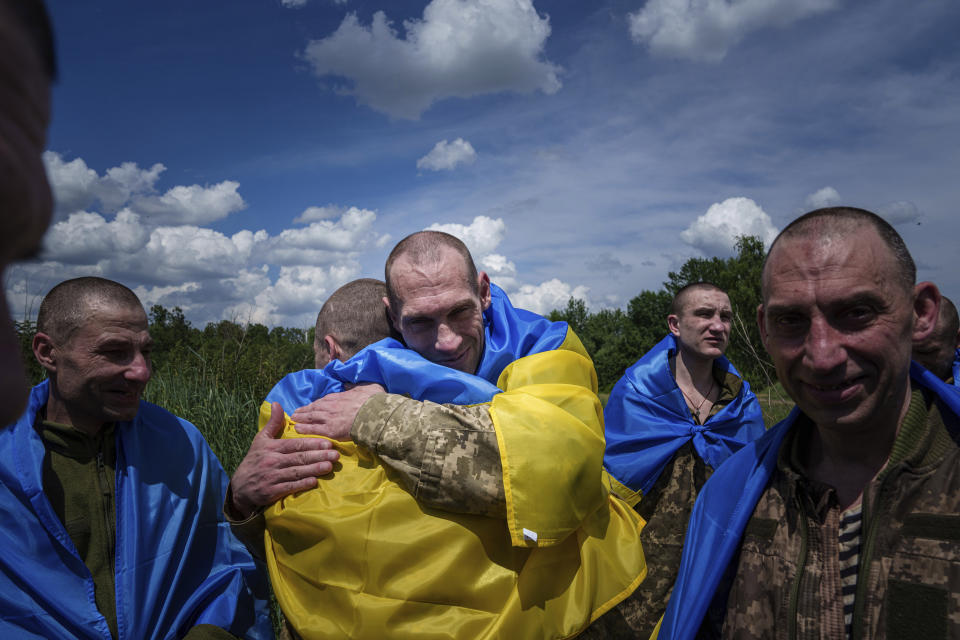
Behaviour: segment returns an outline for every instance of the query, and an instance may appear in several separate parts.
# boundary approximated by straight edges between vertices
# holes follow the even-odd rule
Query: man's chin
[[[134,420],[139,410],[139,397],[136,402],[132,404],[125,404],[121,405],[113,404],[109,406],[105,406],[103,412],[105,421],[118,422]]]

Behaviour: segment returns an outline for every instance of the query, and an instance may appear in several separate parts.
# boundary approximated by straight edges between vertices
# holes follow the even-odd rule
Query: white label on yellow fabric
[[[525,539],[535,542],[537,541],[538,537],[537,533],[528,529],[524,528],[522,530]]]

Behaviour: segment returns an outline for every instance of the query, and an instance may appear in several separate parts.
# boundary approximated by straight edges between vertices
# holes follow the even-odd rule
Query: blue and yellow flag
[[[193,626],[210,623],[244,639],[272,638],[266,577],[234,535],[221,513],[228,477],[195,426],[154,405],[142,401],[135,419],[116,423],[115,503],[116,507],[115,567],[116,615],[121,640],[171,640],[184,637]],[[33,388],[26,411],[15,424],[0,430],[0,507],[4,516],[0,529],[0,638],[111,638],[108,622],[95,606],[93,578],[43,489],[45,445],[33,425],[48,399],[48,380]]]
[[[341,469],[321,479],[319,488],[284,498],[266,511],[268,564],[276,595],[293,626],[304,638],[423,638],[435,634],[453,638],[564,638],[573,636],[632,592],[646,573],[638,535],[642,520],[624,503],[610,494],[603,466],[603,423],[593,366],[578,338],[564,325],[512,307],[502,291],[494,287],[491,308],[484,313],[486,345],[478,377],[433,364],[390,340],[373,345],[348,362],[286,377],[268,397],[291,412],[312,393],[337,391],[344,382],[380,382],[391,392],[407,393],[416,399],[467,404],[488,403],[500,446],[508,520],[450,513],[424,507],[390,478],[390,471],[364,450],[349,442],[337,442]],[[299,437],[288,419],[284,437]],[[261,412],[261,426],[270,415],[266,403]]]
[[[955,357],[952,366],[953,382],[954,386],[960,387],[960,347],[955,352]]]
[[[605,407],[606,441],[605,466],[612,476],[633,491],[646,494],[655,483],[666,465],[679,448],[691,440],[698,455],[714,469],[747,443],[761,436],[765,430],[761,408],[745,379],[736,398],[702,425],[695,424],[682,393],[670,371],[669,358],[677,352],[676,338],[670,333],[624,373],[615,386]],[[728,372],[740,377],[731,363],[723,356],[716,361]]]
[[[788,417],[773,427],[761,438],[748,444],[719,468],[705,484],[695,504],[684,540],[684,548],[678,577],[658,632],[650,639],[685,640],[695,638],[718,586],[730,563],[736,556],[744,530],[776,467],[779,449],[786,435],[800,414],[796,406]],[[954,439],[960,444],[960,394],[920,365],[912,362],[910,372],[913,384],[934,392],[945,425]]]

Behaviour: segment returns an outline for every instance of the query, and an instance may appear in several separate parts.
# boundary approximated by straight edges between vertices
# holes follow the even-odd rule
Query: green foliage
[[[244,455],[256,430],[260,402],[277,382],[288,373],[313,366],[312,330],[289,328],[268,329],[261,324],[241,325],[227,320],[209,324],[202,330],[192,327],[180,308],[168,309],[154,304],[149,313],[149,330],[154,342],[152,357],[154,374],[144,394],[144,399],[159,405],[195,424],[205,437],[228,473],[232,473]],[[32,354],[31,343],[36,328],[33,322],[16,323],[25,365],[32,384],[40,382],[45,376]]]
[[[727,355],[746,379],[756,386],[768,387],[774,384],[772,368],[763,350],[755,320],[755,311],[760,301],[760,277],[764,253],[762,240],[755,237],[743,237],[737,240],[735,257],[729,258],[690,258],[677,272],[669,272],[661,290],[657,291],[644,290],[628,302],[626,311],[605,309],[592,314],[583,300],[570,299],[565,309],[550,312],[550,320],[566,320],[581,339],[594,360],[601,392],[608,392],[629,366],[664,337],[667,332],[666,320],[672,299],[676,292],[687,284],[704,281],[711,282],[728,292],[735,313]]]
[[[762,241],[756,237],[746,236],[738,239],[735,256],[724,260],[714,257],[709,259],[693,258],[687,261],[678,272],[670,272],[664,286],[671,296],[682,287],[688,284],[701,281],[711,282],[726,291],[730,298],[734,313],[730,345],[726,354],[745,378],[756,387],[766,387],[775,384],[775,376],[762,344],[756,322],[756,310],[761,301],[761,272],[765,253]]]

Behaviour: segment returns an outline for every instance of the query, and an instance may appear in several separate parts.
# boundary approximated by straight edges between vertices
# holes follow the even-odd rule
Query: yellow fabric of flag
[[[518,359],[503,372],[490,408],[501,449],[509,520],[444,512],[424,507],[389,477],[390,473],[375,457],[350,442],[335,442],[341,456],[336,472],[320,479],[320,487],[282,499],[267,510],[266,551],[272,585],[285,615],[300,635],[308,640],[333,638],[408,639],[569,638],[630,594],[647,573],[638,533],[644,522],[624,501],[611,494],[603,467],[603,425],[593,366],[573,332],[561,348]],[[300,437],[288,417],[284,437]],[[261,407],[261,429],[269,417],[269,404]]]

